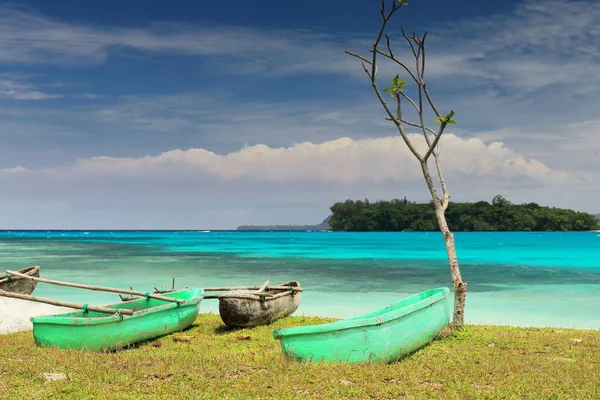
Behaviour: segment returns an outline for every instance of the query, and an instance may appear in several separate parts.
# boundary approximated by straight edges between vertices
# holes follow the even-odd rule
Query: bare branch
[[[384,33],[388,22],[395,12],[399,10],[404,4],[402,1],[397,4],[393,0],[391,10],[386,14],[385,9],[385,0],[381,0],[381,6],[380,13],[382,17],[382,24],[380,28],[379,32],[373,45],[372,51],[371,72],[371,77],[375,78],[376,69],[376,65],[377,49]]]
[[[412,42],[411,37],[407,36],[405,32],[403,27],[401,27],[401,31],[403,36],[406,40],[410,46],[414,57],[417,58],[417,54],[415,50],[414,46]],[[414,38],[414,34],[413,32],[413,36]]]
[[[442,123],[437,133],[436,133],[432,142],[429,146],[429,148],[424,157],[425,162],[430,157],[437,145],[442,136],[445,125],[446,124]]]
[[[386,34],[386,45],[389,53],[389,57],[392,59],[395,59],[391,46],[391,40],[390,42],[391,36],[390,34]]]
[[[432,109],[438,118],[441,116],[434,104],[432,99],[428,92],[427,87],[425,83],[423,83],[423,90],[430,105]]]
[[[379,100],[389,117],[396,125],[403,139],[415,157],[422,163],[423,158],[412,144],[409,139],[400,122],[402,114],[402,106],[400,96],[395,96],[397,104],[396,117],[392,112],[388,104],[384,99],[375,79],[377,60],[377,55],[381,54],[400,65],[404,68],[415,82],[418,82],[411,70],[393,56],[390,45],[390,54],[381,51],[378,48],[385,31],[388,22],[395,12],[401,8],[404,4],[403,2],[393,3],[391,8],[386,14],[385,0],[381,0],[381,6],[380,13],[382,17],[382,22],[378,33],[370,51],[372,55],[371,60],[349,51],[346,51],[346,53],[363,61],[363,69],[369,78],[374,91]],[[386,35],[386,41],[389,46],[389,35]],[[414,102],[406,96],[407,99],[416,106]]]
[[[425,59],[426,58],[425,54],[425,41],[427,36],[427,32],[425,32],[421,40],[419,46],[422,50],[422,55],[421,66],[420,71],[416,71],[423,87],[423,90],[426,96],[428,102],[434,112],[438,118],[441,116],[434,103],[427,89],[426,82],[425,84],[424,78],[426,62]]]
[[[424,52],[424,49],[422,49],[421,42],[417,40],[415,40],[418,45],[418,50],[415,55],[414,49],[413,52],[415,59],[417,77],[416,81],[418,93],[418,107],[413,101],[413,105],[414,105],[420,120],[420,127],[422,131],[423,135],[428,146],[431,146],[431,142],[429,137],[427,133],[429,129],[429,131],[435,134],[432,130],[426,127],[424,120],[423,95],[423,83],[421,75],[420,62],[421,56]],[[407,36],[404,34],[405,38]]]
[[[431,194],[434,205],[437,209],[442,205],[436,188],[431,177],[428,166],[426,161],[421,162],[421,166],[424,178],[425,178],[426,184]]]
[[[362,64],[364,72],[369,76],[372,86],[378,98],[384,109],[389,116],[392,121],[398,126],[399,122],[391,111],[387,103],[384,99],[376,83],[375,78],[374,76],[371,76],[370,72],[366,65],[364,63]]]
[[[403,128],[400,122],[402,115],[402,110],[400,98],[397,94],[396,96],[397,108],[397,118],[392,115],[391,111],[382,96],[380,92],[374,79],[371,79],[372,85],[376,94],[385,110],[389,114],[390,118],[396,125],[399,131],[402,138],[413,155],[421,162],[424,161],[422,157],[413,145]]]
[[[417,112],[418,113],[420,113],[420,111],[417,105],[409,96],[402,92],[400,92],[400,95],[412,104]]]
[[[362,65],[360,66],[362,66],[364,71],[370,79],[370,74],[369,70],[365,64],[364,62],[360,64]]]
[[[449,203],[450,195],[447,190],[446,187],[445,181],[440,175],[440,179],[443,193],[442,208],[445,212],[447,208]],[[437,163],[436,162],[436,166],[438,166],[438,174],[440,174],[439,164]]]
[[[422,50],[422,56],[421,65],[420,78],[422,83],[424,84],[425,63],[425,41],[427,36],[427,32],[425,32],[422,37],[420,46]]]
[[[421,87],[423,82],[420,73],[420,62],[422,50],[422,48],[418,41],[416,41],[418,46],[417,51],[417,53],[415,57],[415,61],[416,73],[419,81],[417,83],[419,87]]]
[[[399,120],[399,121],[404,124],[410,126],[422,129],[425,129],[432,134],[435,134],[435,131],[432,129],[428,127],[420,125],[416,123],[412,122],[402,119]],[[434,155],[435,157],[435,154]]]
[[[402,119],[402,103],[400,98],[397,93],[395,97],[396,98],[397,106],[397,119],[400,120]]]
[[[370,65],[371,65],[371,61],[361,56],[350,51],[346,50],[345,53],[355,57],[358,58],[364,62],[369,64]]]
[[[422,38],[415,39],[418,46],[418,50],[416,60],[416,64],[418,80],[417,84],[418,88],[419,115],[421,124],[420,126],[423,131],[424,136],[429,149],[424,158],[426,160],[433,154],[435,164],[443,195],[443,199],[441,201],[441,206],[444,212],[447,209],[450,197],[441,167],[439,156],[439,141],[441,138],[441,133],[436,135],[433,130],[425,126],[423,112],[423,94],[426,89],[424,78],[426,53],[425,50],[425,41],[427,36],[427,32],[425,32]],[[428,97],[428,101],[439,118],[439,113],[435,107],[430,97]],[[427,130],[434,135],[434,142],[432,143],[427,133]]]
[[[387,53],[378,49],[377,53],[384,56],[402,67],[411,77],[415,82],[419,82],[415,76],[411,70],[403,63],[394,57],[394,56]]]
[[[382,7],[381,11],[382,17],[382,23],[378,34],[371,50],[372,55],[372,59],[370,63],[371,67],[371,72],[369,72],[363,64],[363,68],[369,77],[373,88],[380,102],[389,116],[396,125],[403,139],[415,157],[421,161],[422,157],[414,147],[410,141],[398,119],[394,116],[389,107],[383,98],[375,79],[376,65],[377,60],[378,48],[380,42],[388,22],[391,17],[396,11],[402,7],[403,3],[399,3],[398,5],[393,4],[389,13],[385,14],[385,1],[382,0]],[[398,96],[396,96],[397,104],[397,115],[402,115],[401,103]]]

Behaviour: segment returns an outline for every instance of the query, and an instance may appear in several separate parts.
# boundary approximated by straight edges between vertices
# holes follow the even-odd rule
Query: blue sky
[[[258,0],[235,3],[198,1],[87,1],[0,1],[0,205],[0,228],[112,228],[227,229],[241,224],[314,223],[326,217],[331,203],[348,198],[388,199],[405,196],[421,202],[429,197],[415,166],[382,111],[357,60],[343,53],[346,48],[366,55],[379,25],[379,1],[317,1],[281,2]],[[599,213],[600,171],[600,4],[595,1],[464,1],[459,4],[430,0],[414,0],[393,19],[389,30],[398,38],[400,25],[418,32],[428,31],[428,85],[441,109],[455,109],[458,124],[442,142],[442,159],[454,201],[490,200],[497,192],[516,202],[529,202]],[[399,71],[384,63],[378,75],[383,86]],[[395,41],[396,55],[408,57],[404,43]]]

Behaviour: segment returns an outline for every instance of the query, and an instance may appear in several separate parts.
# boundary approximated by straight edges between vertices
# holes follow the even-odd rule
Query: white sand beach
[[[31,317],[61,313],[70,310],[66,308],[26,301],[16,299],[2,298],[0,301],[0,334],[6,334],[23,331],[32,330]]]

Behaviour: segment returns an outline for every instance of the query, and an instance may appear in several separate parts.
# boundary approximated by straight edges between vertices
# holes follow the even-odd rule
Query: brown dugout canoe
[[[253,292],[246,290],[237,290],[222,294],[217,295],[219,302],[219,312],[222,320],[229,327],[251,327],[268,324],[276,320],[290,315],[296,311],[300,303],[302,289],[297,281],[288,281],[273,287],[266,286],[261,292]]]
[[[32,293],[36,286],[37,282],[33,280],[20,277],[11,276],[7,274],[2,274],[0,280],[0,291],[16,293],[28,295]],[[32,266],[16,271],[22,274],[34,277],[39,277],[40,267],[38,266]]]

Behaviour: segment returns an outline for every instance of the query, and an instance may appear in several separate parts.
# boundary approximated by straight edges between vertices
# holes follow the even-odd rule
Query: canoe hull
[[[148,300],[144,299],[109,305],[105,307],[140,310],[130,316],[126,315],[104,314],[89,312],[85,314],[80,312],[32,318],[34,340],[38,346],[47,347],[56,347],[64,349],[78,349],[90,351],[108,351],[123,348],[138,342],[151,339],[186,329],[193,324],[199,312],[200,303],[203,297],[203,289],[188,289],[166,294],[169,297],[182,298],[186,301],[179,306],[175,304],[153,299]]]
[[[328,361],[344,363],[390,363],[417,350],[431,342],[450,321],[449,288],[441,288],[415,294],[376,311],[345,320],[337,321],[333,323],[277,330],[273,333],[275,338],[280,340],[283,352],[287,357],[300,361]]]
[[[232,328],[243,327],[252,327],[269,324],[276,320],[290,315],[296,311],[299,306],[301,298],[301,292],[297,291],[281,290],[267,290],[264,292],[274,294],[273,298],[266,297],[262,298],[255,294],[247,293],[237,293],[233,292],[219,296],[219,312],[222,320],[227,326]],[[283,283],[277,286],[285,286],[300,287],[299,283],[295,281],[292,281]]]
[[[36,287],[37,282],[29,279],[18,277],[12,276],[8,278],[4,278],[0,279],[0,290],[8,292],[30,295]],[[40,266],[34,266],[15,271],[23,274],[34,277],[39,277]]]

